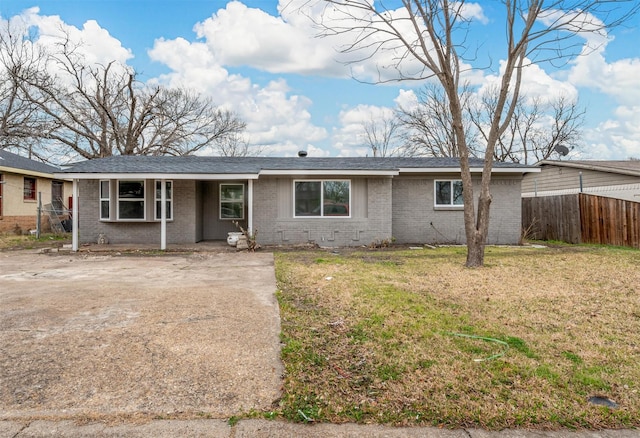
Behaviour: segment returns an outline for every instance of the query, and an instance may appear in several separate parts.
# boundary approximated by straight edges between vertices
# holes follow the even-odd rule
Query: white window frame
[[[347,219],[351,218],[352,210],[352,183],[350,179],[303,179],[299,180],[294,180],[292,193],[293,201],[293,218],[316,219]],[[320,192],[321,198],[320,200],[321,214],[316,216],[302,215],[296,215],[296,183],[307,182],[311,183],[316,182],[321,182],[321,188]],[[349,191],[348,208],[348,215],[324,215],[324,182],[347,182]]]
[[[228,220],[232,221],[237,220],[245,220],[245,204],[246,194],[245,185],[242,183],[219,183],[219,200],[218,204],[219,208],[219,220]],[[238,200],[232,200],[224,199],[223,201],[222,195],[224,186],[242,186],[242,197]],[[222,207],[223,203],[228,204],[228,203],[241,204],[241,217],[223,217],[222,211]]]
[[[461,186],[463,182],[459,179],[450,179],[448,180],[434,180],[434,207],[439,208],[460,208],[460,209],[464,208],[464,201],[460,204],[453,204],[454,188],[454,183],[460,183]],[[450,198],[448,204],[438,204],[437,201],[438,201],[437,190],[438,183],[443,183],[447,182],[451,185]]]
[[[111,201],[110,197],[111,189],[111,180],[99,180],[99,188],[98,186],[99,194],[99,216],[101,221],[107,221],[111,219]],[[107,217],[102,217],[102,206],[103,202],[107,202],[108,208]],[[106,197],[102,190],[102,185],[106,182],[107,184],[107,192]]]
[[[169,192],[167,189],[165,196],[165,202],[169,203],[169,216],[165,219],[168,221],[173,221],[174,217],[174,207],[173,196],[175,187],[172,180],[165,180],[165,183],[170,183],[171,186],[170,195],[169,197]],[[160,188],[158,188],[158,184],[162,184],[162,180],[155,180],[154,185],[154,216],[156,221],[161,220],[161,216],[158,215],[158,206],[157,204],[161,202],[161,193],[159,193]]]
[[[118,179],[116,183],[117,221],[134,222],[139,222],[146,221],[147,213],[147,205],[146,200],[147,188],[146,179]],[[143,202],[143,218],[120,218],[120,202],[139,202],[141,199]],[[120,182],[143,182],[143,194],[142,198],[120,198]]]

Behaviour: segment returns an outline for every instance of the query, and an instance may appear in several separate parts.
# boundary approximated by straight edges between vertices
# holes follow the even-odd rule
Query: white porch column
[[[253,234],[253,180],[249,178],[248,183],[247,203],[248,205],[248,216],[247,220],[248,220],[247,226],[248,230],[247,230],[250,235]]]
[[[79,206],[79,201],[78,203],[79,194],[78,179],[73,179],[72,190],[72,251],[77,253],[79,246]]]
[[[167,243],[166,232],[167,221],[166,212],[166,180],[162,178],[161,183],[161,204],[160,208],[161,212],[161,250],[166,250]]]

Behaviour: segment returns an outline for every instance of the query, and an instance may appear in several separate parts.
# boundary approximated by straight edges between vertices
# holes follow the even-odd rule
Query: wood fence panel
[[[560,196],[536,197],[522,199],[522,225],[527,237],[538,240],[559,240],[571,243],[581,243],[580,216],[580,207],[577,195],[562,195]]]
[[[581,216],[581,237],[583,242],[640,248],[640,203],[618,199],[592,195],[580,194],[579,201]]]

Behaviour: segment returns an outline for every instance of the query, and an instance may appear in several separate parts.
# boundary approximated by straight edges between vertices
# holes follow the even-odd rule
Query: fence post
[[[41,231],[41,223],[42,207],[41,196],[41,192],[37,192],[37,212],[36,233],[36,238],[40,239]]]
[[[581,170],[579,173],[579,181],[580,193],[583,193],[583,175]]]

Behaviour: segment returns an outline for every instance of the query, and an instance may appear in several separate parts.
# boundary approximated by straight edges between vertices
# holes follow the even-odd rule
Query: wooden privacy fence
[[[539,240],[557,240],[573,243],[593,243],[640,248],[640,203],[582,193],[568,195],[522,198],[522,224],[526,237]]]

